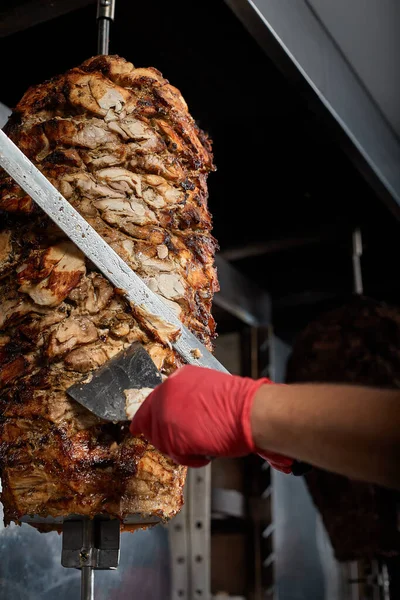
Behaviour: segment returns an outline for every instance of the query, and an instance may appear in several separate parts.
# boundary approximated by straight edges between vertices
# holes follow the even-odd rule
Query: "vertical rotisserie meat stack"
[[[168,519],[181,508],[185,471],[150,446],[144,439],[131,437],[126,426],[105,424],[68,398],[64,390],[133,342],[141,341],[165,376],[181,365],[170,344],[177,332],[174,327],[145,313],[141,307],[128,305],[125,300],[33,202],[3,171],[0,175],[0,462],[6,523],[28,513],[54,517],[74,513],[90,515],[104,513],[122,518],[134,512]],[[153,68],[137,68],[117,56],[98,56],[60,76],[28,90],[13,113],[5,130],[10,137],[123,259],[161,297],[200,340],[210,348],[215,326],[211,313],[212,296],[218,287],[214,265],[215,241],[211,234],[211,220],[207,207],[206,177],[213,168],[210,142],[194,122],[181,95]]]

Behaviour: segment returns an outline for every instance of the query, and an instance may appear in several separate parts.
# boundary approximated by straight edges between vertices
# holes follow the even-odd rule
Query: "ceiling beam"
[[[319,110],[325,107],[324,113],[331,116],[331,123],[336,122],[342,146],[366,180],[381,197],[396,216],[400,220],[400,140],[384,117],[381,111],[348,61],[335,40],[314,12],[308,0],[225,0],[226,4],[232,9],[258,43],[289,79],[295,82],[305,81],[313,94],[307,95]],[[354,32],[354,36],[363,35],[362,28]],[[382,39],[385,34],[382,30]]]
[[[8,8],[0,11],[0,39],[23,31],[41,23],[51,20],[73,11],[91,4],[95,4],[95,0],[24,0],[19,2],[9,3]],[[96,15],[94,11],[94,20]]]

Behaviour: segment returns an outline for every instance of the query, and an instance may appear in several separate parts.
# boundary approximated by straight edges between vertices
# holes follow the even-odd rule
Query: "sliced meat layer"
[[[169,519],[180,510],[186,470],[159,453],[143,437],[132,438],[126,424],[114,425],[101,421],[67,396],[66,390],[136,341],[142,343],[165,378],[182,365],[171,344],[180,333],[178,328],[126,301],[5,172],[0,171],[0,210],[13,216],[0,224],[0,458],[5,521],[17,521],[25,514],[60,517],[72,514],[92,515],[106,513],[121,519],[132,512]],[[116,252],[211,350],[215,326],[211,313],[212,293],[219,288],[213,263],[216,244],[211,234],[211,217],[207,208],[206,176],[213,168],[210,140],[197,128],[179,91],[154,68],[137,68],[117,56],[98,56],[45,83],[30,88],[18,104],[5,128],[8,135]]]

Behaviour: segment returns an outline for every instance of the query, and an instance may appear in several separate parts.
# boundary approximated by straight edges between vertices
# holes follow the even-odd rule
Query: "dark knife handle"
[[[292,474],[295,476],[302,476],[309,472],[313,469],[313,467],[307,463],[301,461],[295,460],[294,461],[292,467]],[[212,461],[216,458],[212,456],[204,456],[205,460]]]
[[[313,467],[305,462],[294,460],[292,467],[292,474],[295,476],[302,476],[311,471]]]

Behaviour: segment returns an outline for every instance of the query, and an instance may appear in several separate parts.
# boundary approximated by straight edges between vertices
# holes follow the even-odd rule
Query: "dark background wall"
[[[152,1],[141,3],[119,0],[111,40],[111,52],[120,54],[140,66],[154,65],[182,91],[197,122],[213,137],[217,172],[210,176],[210,209],[214,216],[214,231],[223,252],[240,247],[243,258],[235,260],[235,266],[270,292],[274,302],[275,322],[284,337],[300,327],[317,311],[338,302],[352,292],[351,229],[361,224],[365,245],[363,264],[366,293],[395,302],[400,300],[396,271],[392,265],[399,252],[398,225],[337,145],[333,124],[315,111],[304,86],[288,82],[267,57],[222,0],[204,0],[200,3]],[[91,3],[78,10],[0,39],[0,51],[2,56],[0,101],[13,107],[28,87],[78,64],[96,52],[95,4]],[[315,0],[315,9],[327,12],[328,4]],[[248,254],[255,244],[258,256]],[[15,11],[22,0],[13,3]]]

